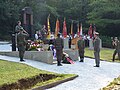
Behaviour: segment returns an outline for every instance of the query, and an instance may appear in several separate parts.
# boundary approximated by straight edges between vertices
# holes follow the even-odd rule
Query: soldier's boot
[[[114,63],[115,59],[115,54],[113,54],[113,58],[112,60]]]
[[[84,62],[84,58],[80,58],[82,59],[78,62]]]
[[[20,61],[24,61],[26,61],[22,59],[24,58],[20,57]]]
[[[61,61],[58,61],[57,66],[61,66],[63,65],[59,62]]]

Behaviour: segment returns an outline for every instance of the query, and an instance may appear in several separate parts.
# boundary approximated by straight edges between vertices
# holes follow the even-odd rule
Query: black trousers
[[[56,55],[58,64],[60,64],[62,59],[63,54],[63,50],[61,49],[56,49]]]
[[[118,58],[120,61],[120,50],[115,49],[114,53],[113,54],[113,61],[115,61],[115,57],[118,52]]]

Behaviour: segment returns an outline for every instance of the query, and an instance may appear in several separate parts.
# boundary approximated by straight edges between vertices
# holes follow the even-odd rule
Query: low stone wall
[[[24,57],[26,59],[35,60],[49,64],[53,64],[53,60],[54,62],[53,57],[53,52],[51,51],[26,51]],[[78,51],[76,50],[67,49],[63,51],[66,52],[68,55],[69,53],[69,57],[70,56],[72,60],[78,60]],[[15,57],[19,57],[19,52],[17,51],[10,51],[6,52],[0,52],[1,55],[11,56]]]
[[[68,54],[72,60],[78,60],[78,50],[75,50],[67,49],[63,51]]]
[[[24,57],[26,59],[35,60],[39,61],[50,64],[53,64],[53,55],[52,51],[26,51]],[[0,52],[1,55],[11,56],[15,57],[19,57],[19,52],[17,51],[14,51],[10,52]]]

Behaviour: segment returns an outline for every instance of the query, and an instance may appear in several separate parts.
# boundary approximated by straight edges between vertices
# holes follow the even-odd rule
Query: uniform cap
[[[99,33],[97,32],[94,33],[97,35],[99,35]]]

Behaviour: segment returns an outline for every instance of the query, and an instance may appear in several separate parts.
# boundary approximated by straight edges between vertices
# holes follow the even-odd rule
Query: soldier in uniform
[[[84,55],[85,43],[82,37],[83,36],[80,36],[78,42],[77,41],[79,55],[80,59],[80,62],[84,62]]]
[[[57,61],[57,66],[62,66],[61,62],[63,54],[63,52],[64,42],[62,38],[60,38],[60,34],[56,35],[59,37],[57,38],[56,38],[54,43],[56,51]]]
[[[26,32],[26,31],[21,28],[18,34],[17,35],[17,45],[19,52],[20,61],[25,61],[23,59],[26,47],[27,42],[26,42],[25,38],[30,35]],[[24,33],[24,31],[25,31],[25,32]]]
[[[18,20],[17,25],[15,28],[15,34],[16,32],[15,39],[16,44],[17,42],[17,35],[20,31],[20,29],[24,31],[26,33],[27,33],[23,28],[21,25],[21,21],[19,21]]]
[[[96,66],[93,67],[99,67],[100,65],[100,41],[99,34],[100,33],[96,32],[94,34],[94,39],[93,43],[94,47],[94,53]]]
[[[120,61],[120,42],[116,36],[114,40],[112,43],[115,48],[115,50],[113,54],[113,63],[115,61],[115,57],[118,52],[118,58]]]
[[[19,33],[20,29],[24,28],[21,26],[21,21],[18,21],[17,24],[18,24],[15,28],[15,32],[18,33]]]
[[[27,33],[23,28],[21,25],[21,21],[16,22],[19,24],[15,27],[15,32],[18,33],[20,32],[20,29],[24,31],[23,32]]]

